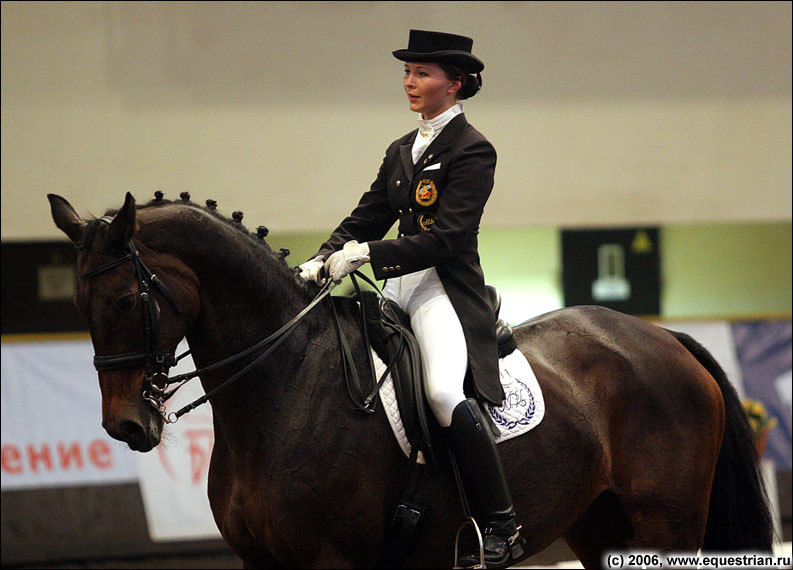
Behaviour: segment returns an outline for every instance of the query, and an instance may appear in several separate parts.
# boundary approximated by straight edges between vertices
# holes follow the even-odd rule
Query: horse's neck
[[[319,417],[336,414],[346,405],[343,381],[340,375],[339,346],[326,299],[311,311],[282,344],[246,375],[218,392],[211,402],[216,428],[216,444],[239,466],[237,476],[244,477],[246,473],[264,472],[276,463],[293,454],[309,441],[319,447],[327,447],[335,433],[331,431],[317,431],[315,421]],[[251,361],[253,357],[247,357],[238,364],[233,364],[201,377],[205,393],[217,387]],[[255,327],[243,322],[237,329],[260,330],[258,334],[240,335],[242,349],[254,345],[269,334],[269,329]],[[202,366],[217,361],[221,356],[208,345],[196,345],[197,366]],[[342,328],[353,343],[359,341],[354,326],[340,315]],[[280,325],[303,309],[303,303],[287,308],[284,315],[274,325]],[[268,346],[259,350],[256,354],[264,352]]]
[[[230,256],[206,255],[199,244],[192,249],[185,245],[178,254],[197,276],[200,290],[201,309],[197,320],[187,337],[196,367],[205,367],[250,347],[268,336],[290,320],[311,302],[313,296],[280,259],[264,246],[258,252],[257,245],[243,242],[239,247],[248,248],[249,252]],[[277,425],[292,421],[294,406],[307,404],[309,398],[314,406],[327,399],[329,405],[342,405],[343,390],[339,376],[338,347],[327,299],[309,312],[284,342],[249,373],[217,393],[212,402],[213,412],[229,446],[241,448],[253,441],[280,437]],[[267,349],[269,345],[249,356],[200,377],[206,393],[216,388]],[[348,335],[357,333],[348,316],[339,315]],[[191,242],[201,244],[218,236],[194,236]],[[256,431],[259,437],[244,432]]]
[[[193,256],[190,265],[197,276],[199,284],[201,309],[197,320],[188,336],[192,351],[202,366],[224,359],[253,345],[273,333],[310,303],[312,296],[304,287],[300,286],[281,260],[276,258],[267,249],[247,256],[242,255],[231,258],[220,256]],[[309,336],[317,325],[316,315],[312,315],[299,324],[285,344],[294,350]],[[279,358],[278,349],[268,361]],[[248,243],[240,247],[251,247]]]

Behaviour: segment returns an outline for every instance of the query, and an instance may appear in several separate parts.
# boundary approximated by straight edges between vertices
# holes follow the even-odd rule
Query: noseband
[[[168,370],[179,361],[172,352],[162,349],[160,345],[159,324],[160,307],[152,293],[152,287],[157,288],[179,316],[183,314],[183,310],[163,282],[153,273],[148,268],[141,259],[134,243],[131,239],[128,245],[129,253],[125,256],[110,262],[84,274],[76,274],[78,280],[87,280],[127,262],[133,262],[139,286],[141,304],[143,309],[145,344],[144,351],[103,355],[95,355],[93,361],[96,370],[100,372],[141,368],[145,368],[145,388],[142,396],[159,410],[164,402],[162,398],[168,379]],[[158,387],[154,381],[160,378],[163,388]],[[111,218],[104,217],[99,220],[109,224]]]

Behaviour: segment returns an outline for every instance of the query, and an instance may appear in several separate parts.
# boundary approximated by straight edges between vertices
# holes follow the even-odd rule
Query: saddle
[[[408,315],[394,302],[379,296],[373,291],[359,289],[357,294],[363,313],[370,345],[390,370],[399,410],[408,440],[413,448],[423,448],[426,457],[433,458],[432,445],[434,438],[432,423],[424,396],[420,349],[411,328]],[[517,346],[511,326],[498,317],[501,305],[501,297],[495,287],[487,284],[486,288],[497,319],[496,331],[499,359],[515,351]]]
[[[445,461],[442,453],[435,454],[432,448],[447,449],[440,425],[434,418],[424,397],[423,378],[420,349],[410,327],[408,315],[393,302],[380,296],[374,291],[361,290],[356,279],[356,275],[377,289],[376,285],[361,273],[355,272],[351,275],[356,294],[349,297],[334,297],[331,303],[332,313],[339,337],[347,391],[355,407],[365,412],[372,413],[381,386],[390,373],[405,433],[411,446],[411,454],[404,487],[397,502],[394,514],[387,526],[376,567],[401,567],[416,542],[418,530],[434,495],[431,488],[439,484],[438,472],[451,470],[449,457]],[[373,376],[373,390],[366,396],[352,361],[352,349],[342,333],[337,313],[337,307],[348,314],[357,313],[360,323],[371,371],[375,371],[371,350],[375,351],[386,367],[379,380]],[[486,286],[497,320],[496,328],[499,357],[505,357],[517,348],[511,327],[498,317],[501,304],[500,296],[494,287]],[[495,434],[499,433],[489,414],[484,414]],[[436,469],[429,469],[418,458],[421,449],[427,463]]]
[[[414,548],[423,516],[431,503],[431,487],[438,484],[437,479],[418,464],[418,452],[420,448],[428,462],[437,468],[447,463],[442,453],[434,453],[433,448],[446,448],[438,422],[433,419],[424,395],[420,349],[411,329],[408,315],[394,302],[379,296],[373,291],[361,290],[353,279],[357,292],[355,298],[362,312],[362,331],[370,345],[390,371],[400,414],[411,449],[410,466],[406,475],[405,485],[385,534],[376,567],[401,567],[408,553]],[[496,330],[499,358],[505,357],[517,348],[512,329],[506,322],[498,318],[502,299],[494,286],[486,286],[497,319]],[[495,424],[490,427],[498,434]],[[484,414],[484,418],[490,419],[490,414]]]

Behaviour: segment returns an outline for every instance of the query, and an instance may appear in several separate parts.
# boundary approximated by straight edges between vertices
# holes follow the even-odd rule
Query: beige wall
[[[2,240],[61,238],[50,219],[45,194],[56,191],[71,201],[80,212],[99,214],[105,207],[118,206],[129,189],[142,202],[160,188],[171,198],[188,189],[197,202],[214,197],[226,213],[241,208],[252,225],[264,222],[275,231],[331,230],[373,179],[387,143],[416,125],[401,93],[401,65],[389,52],[405,46],[410,27],[427,27],[474,36],[474,50],[486,63],[483,92],[465,105],[468,118],[493,141],[499,153],[496,188],[484,218],[484,227],[625,225],[674,222],[771,221],[791,220],[791,4],[787,2],[674,3],[528,2],[274,2],[252,3],[2,2]]]

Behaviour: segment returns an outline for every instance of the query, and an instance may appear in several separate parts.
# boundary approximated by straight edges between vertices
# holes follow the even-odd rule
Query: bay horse
[[[208,394],[245,365],[251,369],[212,399],[215,439],[208,479],[209,502],[220,533],[246,567],[363,568],[375,566],[385,531],[402,486],[407,463],[380,405],[372,415],[354,410],[344,389],[339,344],[329,302],[320,302],[293,326],[293,331],[265,360],[225,363],[225,359],[258,343],[310,305],[318,289],[303,282],[264,239],[246,231],[237,212],[231,221],[211,207],[158,198],[139,208],[128,192],[123,206],[99,219],[83,220],[63,197],[48,194],[54,222],[78,248],[76,304],[89,325],[102,397],[102,425],[110,436],[127,443],[132,450],[148,452],[160,442],[164,418],[148,400],[179,341],[186,336],[196,366],[209,369],[199,379]],[[612,550],[686,551],[771,550],[772,527],[752,436],[738,396],[712,355],[689,337],[599,306],[566,308],[539,316],[515,328],[516,343],[531,365],[544,394],[545,419],[529,433],[498,445],[526,543],[525,556],[534,555],[562,536],[585,567],[600,568],[603,554]],[[439,568],[453,564],[455,531],[464,518],[452,475],[445,474],[421,537],[404,564],[410,568]],[[359,325],[353,316],[341,314],[340,325],[353,347],[363,347]],[[369,365],[364,350],[354,350],[354,365],[363,372]]]

